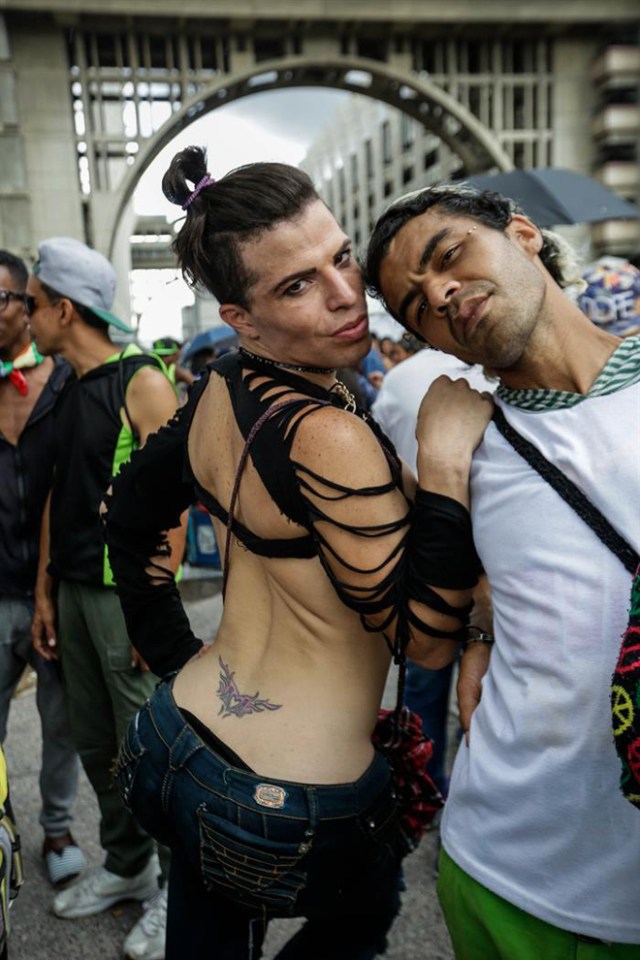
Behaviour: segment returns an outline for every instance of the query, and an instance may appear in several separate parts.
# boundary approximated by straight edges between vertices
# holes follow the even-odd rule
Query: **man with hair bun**
[[[272,917],[302,917],[306,920],[279,954],[280,960],[371,960],[385,952],[389,930],[400,907],[402,857],[415,846],[441,801],[423,770],[428,751],[417,724],[401,712],[376,723],[392,655],[402,676],[407,652],[430,667],[449,663],[464,632],[478,569],[467,511],[468,463],[492,411],[492,403],[461,383],[449,410],[433,426],[429,407],[422,412],[422,430],[430,442],[418,457],[418,482],[402,467],[390,443],[335,374],[360,362],[371,342],[361,273],[346,236],[304,172],[288,165],[258,162],[232,171],[216,182],[208,175],[204,150],[192,146],[175,157],[163,181],[164,194],[187,211],[174,245],[184,275],[219,300],[221,317],[238,333],[240,348],[207,366],[174,421],[155,436],[116,477],[107,506],[106,535],[131,640],[164,681],[128,727],[115,771],[124,799],[145,827],[171,848],[166,960],[212,956],[219,960],[259,960],[268,922]],[[167,545],[161,531],[172,528],[194,494],[212,515],[224,560],[224,608],[218,634],[208,651],[192,632],[166,561]],[[396,742],[416,746],[408,769],[389,756],[389,727],[402,727]]]
[[[566,249],[555,235],[540,229],[507,198],[461,185],[445,184],[420,190],[391,204],[376,224],[369,245],[366,269],[369,288],[411,333],[465,362],[483,364],[499,377],[494,418],[473,456],[470,489],[474,541],[492,591],[495,638],[476,632],[462,657],[459,698],[467,739],[458,750],[443,818],[438,891],[457,957],[461,960],[572,960],[577,957],[635,960],[640,956],[640,889],[635,879],[640,859],[640,817],[618,790],[618,765],[611,734],[610,682],[626,622],[632,558],[640,549],[640,456],[640,337],[624,339],[594,325],[562,290],[575,279]],[[598,519],[599,536],[577,512],[577,487],[614,529],[609,537]],[[543,476],[545,457],[560,472],[558,492]],[[639,705],[619,704],[618,724],[630,724]],[[439,384],[443,413],[455,384]],[[612,548],[617,536],[628,542]]]

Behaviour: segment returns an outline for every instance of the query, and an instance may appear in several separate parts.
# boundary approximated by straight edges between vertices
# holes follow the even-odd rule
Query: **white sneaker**
[[[131,960],[164,960],[165,956],[166,925],[167,919],[167,891],[165,886],[154,897],[143,904],[144,912],[142,917],[129,933],[124,944],[124,955]]]
[[[101,867],[94,868],[83,875],[74,883],[56,895],[53,902],[53,911],[59,918],[72,919],[93,915],[103,911],[120,901],[130,899],[143,901],[153,896],[158,891],[158,878],[160,871],[157,854],[154,854],[146,866],[139,874],[128,878],[119,876]]]

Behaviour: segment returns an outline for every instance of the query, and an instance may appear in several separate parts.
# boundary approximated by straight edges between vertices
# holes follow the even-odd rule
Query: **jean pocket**
[[[123,801],[126,807],[131,811],[131,797],[136,776],[142,758],[146,752],[146,748],[142,743],[138,730],[139,712],[132,719],[123,736],[115,762],[112,769],[113,776],[118,786]]]
[[[199,819],[201,866],[203,878],[206,886],[224,893],[236,902],[250,908],[256,908],[272,916],[292,916],[299,893],[306,884],[306,871],[300,868],[301,861],[308,854],[310,846],[308,837],[293,841],[266,839],[219,817],[202,805],[196,810]]]

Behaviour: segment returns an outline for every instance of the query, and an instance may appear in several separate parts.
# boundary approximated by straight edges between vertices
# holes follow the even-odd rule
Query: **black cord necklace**
[[[243,347],[238,347],[238,353],[252,361],[257,361],[266,365],[293,371],[297,372],[319,374],[335,374],[336,368],[315,367],[295,364],[273,360],[253,353],[247,350]]]
[[[337,369],[305,366],[276,361],[254,354],[243,347],[238,347],[238,353],[249,360],[275,368],[304,373],[323,374],[335,374]],[[357,403],[355,398],[342,381],[337,380],[326,392],[336,394],[342,401],[343,407],[346,411],[355,413],[357,409]]]

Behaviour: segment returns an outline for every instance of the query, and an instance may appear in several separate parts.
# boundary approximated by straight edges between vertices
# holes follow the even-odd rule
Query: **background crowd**
[[[32,269],[8,251],[0,251],[0,711],[0,739],[4,740],[11,700],[26,670],[35,670],[43,743],[41,776],[43,857],[55,894],[53,909],[58,916],[71,919],[99,912],[126,898],[139,899],[147,908],[123,945],[129,958],[163,959],[170,854],[144,831],[122,804],[112,780],[111,765],[131,717],[150,695],[157,681],[130,645],[104,543],[98,504],[116,469],[186,402],[187,393],[209,364],[235,348],[206,346],[196,350],[169,337],[160,337],[147,350],[122,342],[129,328],[110,313],[116,276],[109,262],[77,241],[56,238],[42,242]],[[337,373],[363,410],[371,413],[407,464],[416,471],[418,451],[415,427],[424,393],[440,375],[465,380],[477,390],[494,395],[500,384],[492,367],[468,362],[429,347],[412,330],[395,339],[374,336],[367,355]],[[607,258],[588,267],[573,294],[574,303],[599,331],[626,339],[640,332],[640,271],[634,263]],[[446,740],[455,662],[437,671],[409,662],[404,702],[421,716],[424,730],[436,746],[427,768],[445,799],[454,749]],[[100,841],[105,853],[104,866],[84,874],[85,858],[71,831],[80,758],[91,783],[101,811]],[[199,503],[193,503],[174,534],[174,565],[221,567],[220,551],[209,516]]]

